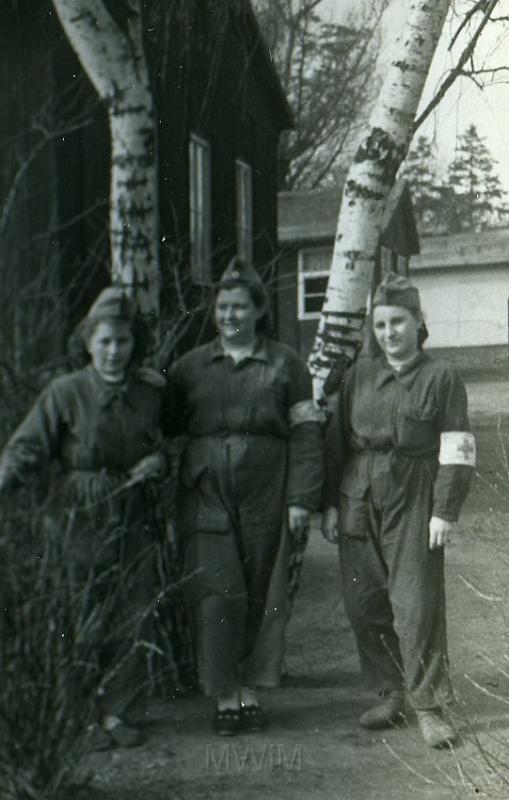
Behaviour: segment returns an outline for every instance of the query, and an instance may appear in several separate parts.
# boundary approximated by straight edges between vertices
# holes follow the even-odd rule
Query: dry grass
[[[0,673],[2,678],[0,697],[0,797],[4,800],[69,800],[74,771],[86,746],[86,728],[97,715],[97,698],[126,658],[130,658],[136,649],[143,648],[147,682],[156,682],[156,655],[165,674],[158,679],[168,685],[175,680],[174,664],[164,648],[170,644],[162,638],[162,646],[138,637],[140,617],[135,620],[123,619],[122,636],[126,646],[121,657],[113,656],[106,666],[98,662],[98,652],[108,646],[109,640],[118,641],[119,632],[104,624],[118,604],[120,587],[129,593],[129,574],[115,580],[106,567],[101,573],[93,565],[85,572],[76,572],[71,543],[71,531],[62,530],[55,536],[45,536],[38,544],[37,535],[40,519],[27,505],[28,511],[17,510],[0,520],[2,540],[0,639]],[[154,600],[142,612],[142,617],[152,615],[165,599],[166,590],[155,590]],[[99,552],[96,563],[102,563]],[[166,628],[163,619],[159,627]],[[95,591],[99,583],[103,589]]]

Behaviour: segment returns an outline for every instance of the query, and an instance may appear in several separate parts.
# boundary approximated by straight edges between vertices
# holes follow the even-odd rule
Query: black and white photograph
[[[0,22],[0,800],[504,800],[509,794],[509,0],[1,0]]]

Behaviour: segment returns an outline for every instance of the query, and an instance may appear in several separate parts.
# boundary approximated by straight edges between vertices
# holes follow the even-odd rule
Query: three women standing
[[[295,352],[265,335],[262,330],[267,313],[267,302],[263,286],[256,272],[235,258],[226,269],[217,289],[214,311],[219,338],[188,353],[176,363],[169,376],[170,405],[164,415],[171,434],[186,433],[189,440],[182,459],[178,528],[184,544],[187,574],[192,576],[189,587],[201,685],[205,693],[216,698],[215,729],[221,735],[233,735],[240,729],[259,730],[268,722],[255,694],[264,660],[256,657],[271,577],[284,540],[283,529],[286,524],[292,536],[309,524],[310,513],[319,507],[322,484],[322,445],[318,414],[312,401],[310,376]],[[288,564],[281,576],[286,588]]]
[[[475,447],[469,428],[465,387],[455,371],[424,353],[421,348],[426,335],[417,290],[407,279],[388,273],[374,295],[372,320],[376,354],[361,355],[346,375],[335,414],[327,435],[324,536],[339,543],[345,606],[356,637],[363,674],[380,693],[381,703],[360,716],[360,723],[367,728],[381,728],[398,721],[404,710],[404,693],[406,688],[426,743],[438,748],[454,738],[454,732],[441,711],[452,698],[447,656],[444,572],[444,544],[466,496],[473,471]]]
[[[155,498],[150,482],[166,470],[161,431],[188,436],[181,467],[177,522],[186,562],[187,585],[203,691],[217,700],[213,726],[221,735],[262,728],[268,720],[255,695],[268,654],[260,658],[261,635],[276,564],[282,564],[280,579],[284,594],[288,576],[284,530],[298,536],[320,504],[322,488],[322,449],[320,420],[312,400],[310,375],[295,353],[263,333],[268,304],[257,272],[234,260],[218,285],[214,309],[218,338],[182,357],[173,368],[163,415],[161,375],[139,365],[141,352],[133,306],[119,289],[106,289],[99,297],[79,330],[90,364],[50,383],[9,442],[0,460],[0,492],[23,481],[30,473],[56,460],[59,466],[45,510],[45,532],[52,537],[68,526],[72,532],[72,556],[78,572],[96,570],[93,592],[99,597],[110,591],[112,580],[118,590],[98,642],[98,660],[114,651],[118,666],[100,698],[101,726],[109,740],[128,745],[137,742],[139,735],[124,719],[134,689],[142,684],[144,651],[126,652],[133,633],[145,642],[154,585],[151,531]],[[389,725],[402,716],[406,689],[427,743],[439,747],[455,737],[441,710],[451,698],[446,637],[443,545],[468,491],[475,448],[468,424],[465,388],[455,372],[421,352],[425,333],[417,290],[405,279],[388,274],[372,301],[376,355],[361,355],[346,376],[328,436],[324,534],[332,541],[339,540],[345,606],[356,636],[363,673],[378,687],[382,702],[360,716],[361,724],[372,729]]]

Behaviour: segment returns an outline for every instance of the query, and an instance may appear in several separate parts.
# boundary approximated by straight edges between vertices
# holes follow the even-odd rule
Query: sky
[[[505,189],[509,193],[509,70],[498,78],[499,83],[480,90],[468,79],[460,79],[449,91],[437,109],[415,135],[425,135],[433,141],[439,163],[444,166],[454,157],[457,135],[462,133],[470,124],[475,124],[491,153],[498,163],[497,171]],[[449,15],[430,71],[421,102],[421,109],[426,105],[444,76],[466,44],[466,36],[462,37],[455,46],[452,53],[448,52],[448,44],[459,23],[459,13],[472,6],[472,0],[455,0],[452,11]],[[506,62],[509,66],[509,23],[489,25],[477,45],[478,60],[491,67],[504,63],[503,52],[507,52]],[[392,0],[383,21],[379,60],[382,71],[391,53],[391,47],[403,21],[408,0]],[[323,0],[322,14],[345,24],[359,8],[364,0]],[[496,16],[509,15],[509,0],[499,0]]]

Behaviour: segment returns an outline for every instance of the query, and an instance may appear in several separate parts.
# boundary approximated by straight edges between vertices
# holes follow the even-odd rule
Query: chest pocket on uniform
[[[400,448],[412,450],[430,449],[436,445],[437,435],[437,415],[438,411],[436,407],[433,403],[428,403],[422,407],[414,406],[401,406],[398,418],[398,444]]]

